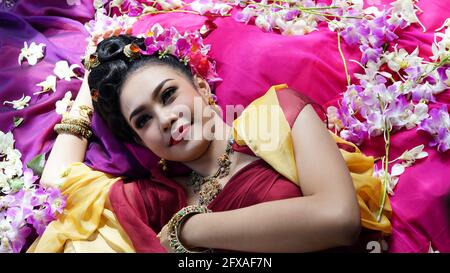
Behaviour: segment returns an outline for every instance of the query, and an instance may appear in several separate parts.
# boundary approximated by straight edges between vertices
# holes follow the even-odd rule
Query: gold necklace
[[[208,206],[220,192],[223,189],[218,179],[225,177],[229,174],[230,170],[231,161],[230,156],[233,152],[232,145],[234,141],[231,136],[228,141],[226,149],[224,154],[218,157],[217,160],[219,167],[215,174],[210,176],[204,177],[200,175],[194,171],[192,171],[189,181],[186,183],[190,186],[193,186],[194,193],[199,193],[199,197],[198,204],[204,206]]]

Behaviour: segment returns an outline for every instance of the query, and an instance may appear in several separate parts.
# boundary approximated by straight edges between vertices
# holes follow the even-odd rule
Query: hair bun
[[[102,63],[119,59],[123,59],[127,57],[123,54],[123,50],[125,46],[131,43],[136,43],[141,49],[145,49],[145,44],[143,38],[137,38],[126,35],[121,35],[117,36],[114,36],[106,39],[100,42],[97,47],[97,53],[99,61]]]

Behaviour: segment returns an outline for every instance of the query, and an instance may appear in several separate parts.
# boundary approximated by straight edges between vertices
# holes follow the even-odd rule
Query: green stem
[[[172,13],[187,13],[199,15],[201,14],[195,11],[185,10],[158,10],[156,11],[150,11],[143,14],[139,16],[139,17],[150,14],[155,14]],[[216,17],[226,17],[231,16],[230,14],[222,15],[216,15],[212,14],[211,16]]]
[[[388,180],[389,182],[389,177],[388,170],[389,162],[390,132],[390,128],[388,128],[388,124],[386,120],[385,122],[384,138],[385,142],[385,158],[384,158],[382,163],[384,172],[384,177],[383,182],[382,195],[380,203],[380,206],[376,216],[378,222],[380,221],[386,200],[387,190],[386,191]]]
[[[342,59],[344,67],[346,77],[347,85],[348,87],[351,84],[351,80],[350,76],[348,72],[346,61],[341,47],[341,37],[340,32],[341,31],[337,30],[338,43],[338,47],[339,53]]]
[[[333,14],[328,14],[324,13],[314,12],[314,10],[319,10],[334,9],[339,8],[334,6],[329,6],[332,8],[324,7],[316,8],[296,7],[299,11],[310,14],[327,17],[347,18],[350,19],[363,19],[363,17],[345,16],[341,16]],[[271,4],[264,4],[256,2],[247,2],[250,4],[263,7],[274,7],[282,9],[286,9],[286,7],[273,3]]]
[[[424,75],[420,76],[418,80],[417,79],[416,84],[418,84],[427,76],[440,67],[446,64],[450,61],[450,57],[448,57],[442,60],[438,63],[434,65],[433,69],[429,72],[428,73],[424,73]]]
[[[349,16],[341,16],[333,14],[328,14],[316,12],[311,11],[307,10],[301,10],[300,8],[300,11],[311,14],[316,15],[322,16],[327,17],[325,16],[332,17],[340,18],[353,19],[363,19],[363,17]]]

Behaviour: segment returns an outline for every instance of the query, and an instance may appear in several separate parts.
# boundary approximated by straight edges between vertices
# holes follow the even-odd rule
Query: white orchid
[[[13,108],[17,110],[20,110],[28,106],[30,104],[28,104],[32,97],[23,95],[21,99],[10,101],[4,101],[3,105],[8,104],[14,105],[13,106]]]
[[[421,63],[423,59],[419,57],[418,56],[418,46],[410,55],[405,49],[401,48],[399,51],[397,48],[397,43],[394,47],[394,51],[384,55],[384,57],[387,62],[388,67],[392,70],[396,72],[397,72],[401,69],[405,69],[412,66],[417,66]]]
[[[423,152],[424,146],[423,144],[422,144],[404,152],[398,159],[406,162],[402,163],[406,166],[411,166],[415,161],[415,160],[424,158],[428,156],[428,153],[424,151]]]
[[[11,186],[11,182],[18,177],[22,175],[22,163],[20,159],[22,155],[18,149],[14,149],[14,141],[13,134],[10,132],[6,133],[6,134],[0,131],[0,156],[3,158],[0,162],[0,191],[7,194],[12,190]]]
[[[35,85],[42,87],[42,90],[38,92],[33,93],[33,95],[35,95],[45,93],[50,91],[51,90],[54,92],[56,92],[56,77],[53,75],[51,75],[47,77],[46,80]]]
[[[440,60],[441,61],[445,59],[450,58],[450,18],[449,18],[440,29],[446,28],[445,29],[443,33],[436,33],[434,37],[434,42],[432,45],[432,50],[433,56],[431,56],[432,61],[436,61]],[[441,38],[439,42],[437,42],[437,38]]]
[[[385,179],[386,176],[387,178],[386,190],[389,195],[394,195],[394,189],[397,184],[399,180],[399,176],[404,172],[405,168],[400,164],[395,164],[391,169],[391,173],[386,173],[384,169],[377,170],[377,168],[375,168],[373,175],[382,181],[386,180]]]
[[[4,155],[6,155],[6,157],[2,160],[4,161],[0,161],[0,170],[3,170],[3,174],[10,179],[14,177],[14,176],[18,176],[22,175],[22,163],[20,159],[21,157],[21,153],[17,149],[9,148]]]
[[[255,21],[255,25],[262,29],[266,31],[270,31],[271,29],[271,25],[269,21],[267,20],[265,16],[261,15],[260,15],[258,16],[257,16]]]
[[[75,6],[73,5],[79,6],[81,4],[80,0],[66,0],[66,3],[70,6]]]
[[[381,113],[380,111],[372,111],[368,116],[367,118],[368,132],[371,137],[373,137],[381,135],[383,131],[384,131],[386,126],[386,122],[385,118]]]
[[[214,6],[213,11],[216,13],[218,13],[223,16],[229,13],[229,12],[233,7],[227,4],[223,3],[216,3]]]
[[[53,71],[58,78],[60,79],[64,79],[67,81],[71,81],[71,78],[74,77],[79,77],[74,73],[73,69],[81,67],[79,65],[75,64],[70,65],[70,68],[68,62],[64,60],[61,61],[58,61],[55,65],[55,67]]]
[[[24,58],[27,59],[28,63],[31,65],[35,65],[38,61],[40,59],[44,57],[43,49],[46,45],[42,43],[38,45],[34,42],[31,43],[29,47],[28,46],[27,42],[25,40],[24,45],[24,46],[21,50],[21,51],[20,55],[19,53],[18,62],[20,66]]]
[[[14,142],[13,134],[10,132],[9,132],[5,134],[4,132],[0,131],[0,154],[6,153],[7,149],[9,148],[13,148]]]
[[[345,127],[344,126],[339,116],[337,107],[333,106],[329,106],[327,109],[327,115],[329,123],[331,128],[336,128],[336,130],[340,130]]]
[[[313,31],[316,30],[316,29],[313,24],[308,24],[308,22],[302,19],[301,19],[294,21],[285,21],[280,18],[278,20],[277,18],[277,23],[278,27],[282,30],[282,34],[285,35],[304,35]]]
[[[156,2],[160,5],[163,10],[172,10],[177,8],[182,7],[182,1],[178,0],[156,0]]]
[[[428,156],[427,152],[423,151],[424,145],[422,144],[404,152],[401,156],[389,162],[392,163],[400,159],[403,162],[394,164],[391,169],[391,172],[386,174],[384,169],[378,170],[376,166],[373,174],[376,177],[380,178],[380,180],[384,181],[386,175],[388,181],[387,185],[386,190],[390,195],[394,195],[394,189],[397,184],[399,180],[399,176],[404,173],[405,169],[413,164],[418,159],[424,158]]]
[[[9,182],[9,178],[0,172],[0,192],[2,193],[9,194],[7,193],[11,192],[11,188]],[[1,207],[2,203],[1,205],[0,203],[0,209]]]
[[[99,9],[104,6],[104,4],[108,1],[106,0],[94,0],[93,3],[95,9]]]
[[[428,110],[428,106],[426,103],[420,102],[414,106],[414,112],[410,114],[408,118],[407,119],[407,124],[404,126],[408,129],[411,129],[415,127],[421,123],[421,121],[429,117]]]
[[[413,23],[418,23],[422,28],[425,33],[426,29],[422,23],[419,20],[416,14],[417,11],[421,12],[420,8],[419,8],[414,4],[419,0],[397,0],[392,3],[391,4],[393,8],[392,12],[392,16],[388,22],[396,24],[395,20],[402,20],[406,22],[406,26],[407,26]]]
[[[60,115],[62,115],[68,111],[72,105],[73,103],[73,101],[71,101],[72,94],[71,91],[67,91],[64,96],[64,98],[56,102],[55,107],[56,105],[56,113]]]

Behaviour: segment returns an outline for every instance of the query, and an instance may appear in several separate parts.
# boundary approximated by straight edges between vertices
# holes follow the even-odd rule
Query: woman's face
[[[211,127],[204,125],[213,123],[213,114],[205,115],[203,110],[211,108],[200,94],[209,91],[209,85],[200,78],[194,77],[195,86],[180,72],[167,66],[161,65],[151,65],[139,69],[131,74],[123,85],[120,100],[122,114],[130,126],[138,135],[144,145],[161,158],[173,161],[186,162],[194,160],[201,156],[208,148],[211,137]]]

